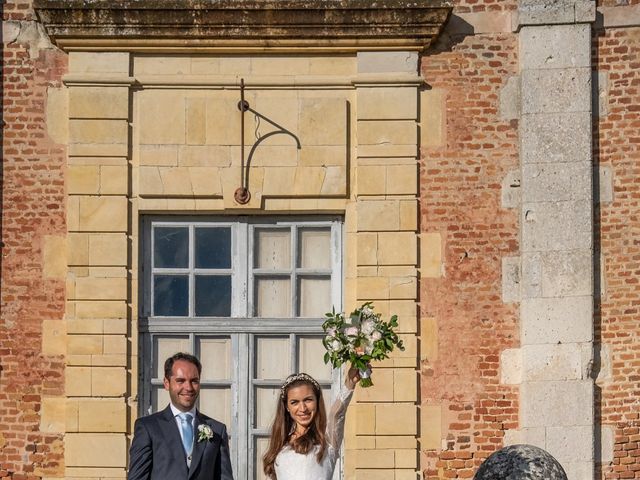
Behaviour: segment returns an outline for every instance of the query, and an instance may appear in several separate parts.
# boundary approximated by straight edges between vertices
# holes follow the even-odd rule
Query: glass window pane
[[[188,276],[184,275],[154,275],[154,305],[153,316],[187,316],[189,312],[188,304],[189,282]]]
[[[255,423],[254,428],[266,429],[268,430],[272,423],[275,414],[277,403],[280,397],[280,389],[271,387],[257,387],[255,393]]]
[[[227,387],[218,388],[206,387],[202,386],[200,391],[199,408],[203,413],[226,424],[226,425],[230,432],[232,427],[231,418],[231,389]]]
[[[267,229],[261,228],[255,230],[255,255],[254,264],[256,268],[269,269],[289,269],[291,265],[290,257],[291,253],[290,233],[290,229]]]
[[[231,315],[231,276],[211,276],[197,275],[195,278],[195,316],[227,317]]]
[[[288,337],[256,337],[256,360],[255,358],[256,365],[255,378],[263,380],[277,380],[286,378],[291,372],[290,363],[290,342]]]
[[[331,236],[331,232],[329,228],[317,229],[319,228],[303,228],[298,230],[298,265],[300,268],[319,269],[331,269],[331,251],[330,246]]]
[[[166,359],[178,352],[183,352],[190,353],[189,337],[184,336],[182,337],[155,337],[154,340],[153,350],[155,353],[155,357],[154,361],[156,366],[155,378],[164,379],[164,363]]]
[[[189,264],[188,257],[188,251],[189,233],[187,227],[154,227],[154,247],[153,264],[154,268],[188,268]]]
[[[255,315],[259,317],[268,318],[287,318],[291,317],[291,290],[289,278],[263,277],[256,279],[255,292]]]
[[[163,386],[154,386],[152,394],[152,408],[154,413],[165,408],[170,402],[169,392],[165,390]]]
[[[202,373],[202,380],[231,380],[231,340],[228,338],[198,338],[198,345],[199,357],[203,368]]]
[[[332,370],[330,364],[325,364],[323,359],[325,351],[321,337],[300,337],[298,344],[298,352],[297,352],[300,371],[307,373],[319,381],[331,381],[332,377]]]
[[[255,455],[255,480],[268,480],[263,471],[263,465],[262,458],[264,454],[265,454],[269,444],[269,439],[262,437],[255,437],[254,449]]]
[[[330,277],[323,277],[316,276],[312,277],[298,277],[298,308],[300,317],[324,317],[325,313],[331,310],[331,282]]]
[[[195,267],[199,268],[222,269],[231,268],[231,229],[228,227],[219,228],[199,227],[195,229]]]

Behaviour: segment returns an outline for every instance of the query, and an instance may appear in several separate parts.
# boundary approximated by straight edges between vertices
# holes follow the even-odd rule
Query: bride
[[[344,424],[346,411],[356,385],[360,379],[359,370],[352,366],[349,370],[342,388],[328,415],[326,414],[321,389],[317,381],[305,373],[290,375],[282,386],[271,431],[269,446],[263,458],[263,467],[266,477],[275,480],[331,480],[340,450],[344,432]]]

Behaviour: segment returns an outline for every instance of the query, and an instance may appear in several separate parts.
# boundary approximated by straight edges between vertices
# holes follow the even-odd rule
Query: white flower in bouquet
[[[324,358],[325,363],[331,363],[334,368],[339,368],[344,362],[349,362],[360,370],[361,379],[360,383],[364,388],[373,385],[370,376],[370,362],[374,360],[381,360],[389,357],[389,353],[396,347],[404,351],[404,345],[394,330],[398,326],[396,314],[392,316],[388,322],[382,320],[381,315],[374,312],[374,307],[371,302],[367,302],[353,312],[347,317],[343,314],[333,311],[326,314],[327,319],[322,326],[326,335],[323,341],[326,351]]]

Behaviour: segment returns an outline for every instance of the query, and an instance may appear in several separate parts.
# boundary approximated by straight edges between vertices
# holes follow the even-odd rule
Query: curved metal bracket
[[[241,99],[238,103],[238,109],[242,112],[241,119],[241,186],[235,191],[234,196],[235,201],[242,205],[249,203],[251,196],[249,189],[249,171],[252,159],[255,152],[259,145],[265,140],[275,135],[284,134],[291,137],[295,140],[298,151],[301,149],[301,144],[297,136],[285,128],[251,108],[249,102],[245,101],[244,92],[245,87],[243,78],[241,80]],[[245,165],[244,143],[245,133],[245,123],[244,116],[247,111],[251,112],[257,117],[267,122],[278,129],[259,136],[257,140],[253,145],[251,149]]]

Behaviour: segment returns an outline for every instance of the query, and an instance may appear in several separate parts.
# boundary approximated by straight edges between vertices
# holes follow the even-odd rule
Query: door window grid
[[[231,223],[228,217],[222,222],[197,220],[172,222],[147,218],[144,238],[154,253],[152,232],[155,227],[187,226],[189,231],[189,256],[188,272],[178,269],[179,273],[189,274],[189,316],[176,317],[152,316],[141,318],[143,356],[163,363],[164,358],[155,359],[158,354],[157,338],[188,338],[189,351],[202,355],[198,345],[201,339],[226,339],[231,345],[231,379],[203,379],[201,402],[206,401],[206,392],[225,393],[232,398],[228,402],[230,412],[226,415],[216,414],[222,420],[228,418],[234,467],[238,478],[262,478],[261,453],[271,420],[275,403],[269,400],[262,415],[264,426],[256,423],[256,403],[258,399],[257,388],[271,387],[277,390],[286,376],[298,370],[301,358],[310,355],[313,360],[305,363],[326,367],[322,361],[321,326],[324,313],[333,305],[338,309],[341,304],[341,223],[339,219],[305,221],[296,219],[248,221],[245,217]],[[194,314],[194,279],[199,273],[230,274],[232,279],[231,317],[200,317]],[[198,228],[229,227],[231,235],[231,269],[198,270],[193,248]],[[254,316],[254,281],[273,273],[289,279],[294,288],[290,292],[289,315],[261,318]],[[260,378],[256,370],[258,351],[256,339],[289,339],[289,369],[281,372],[281,378],[268,379]],[[288,269],[264,269],[264,264],[257,264],[257,233],[263,231],[288,232]],[[295,317],[291,313],[306,313],[300,279],[316,276],[329,285],[328,306],[316,307],[317,316]],[[146,370],[142,399],[149,410],[158,408],[158,392],[162,387],[162,372],[152,373],[153,366]],[[331,399],[331,386],[337,384],[337,374],[327,367],[328,374],[315,373],[326,392],[325,403]],[[145,296],[142,312],[151,311],[153,286],[149,280],[142,285]],[[166,266],[150,268],[154,256],[150,254],[146,257],[150,275],[174,272],[163,270]],[[325,245],[328,251],[324,256],[316,254],[318,245]],[[203,411],[211,415],[216,409],[203,406]],[[212,368],[203,362],[203,376]],[[268,348],[262,354],[267,355],[275,350]],[[237,452],[246,452],[246,457],[240,458]],[[305,249],[304,241],[311,247]]]

